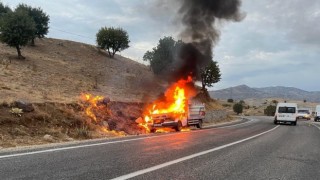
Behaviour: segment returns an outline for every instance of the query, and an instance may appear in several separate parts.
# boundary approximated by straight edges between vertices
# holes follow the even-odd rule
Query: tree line
[[[26,45],[30,42],[34,47],[36,38],[43,38],[48,32],[49,27],[48,25],[50,17],[40,8],[34,8],[25,4],[20,4],[13,10],[9,7],[4,5],[0,2],[0,38],[1,42],[5,43],[10,46],[16,48],[18,54],[18,58],[24,58],[21,53],[21,47]]]

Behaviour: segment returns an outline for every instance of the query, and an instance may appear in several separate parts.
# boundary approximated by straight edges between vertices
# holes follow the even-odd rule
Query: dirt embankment
[[[98,120],[94,121],[85,114],[85,104],[79,103],[33,103],[34,111],[20,114],[13,114],[11,105],[7,104],[0,104],[0,110],[1,117],[0,120],[0,147],[4,148],[25,145],[43,144],[46,143],[70,141],[82,139],[87,139],[131,135],[145,133],[144,129],[138,126],[135,121],[142,114],[143,104],[139,103],[117,102],[110,102],[108,106],[102,106],[99,108],[99,112],[95,112]]]

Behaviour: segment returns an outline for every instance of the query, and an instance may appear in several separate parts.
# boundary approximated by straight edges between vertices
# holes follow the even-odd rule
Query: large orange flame
[[[195,95],[194,89],[188,88],[187,84],[193,81],[190,75],[187,79],[182,79],[173,84],[166,90],[165,95],[164,93],[165,98],[157,100],[150,105],[147,109],[145,114],[144,115],[144,122],[138,124],[141,126],[145,128],[147,132],[150,132],[150,128],[149,126],[152,122],[151,114],[158,114],[169,113],[177,117],[183,115],[186,111],[188,99]],[[157,132],[168,132],[168,128],[160,128],[162,129],[157,129],[156,133]],[[188,128],[184,130],[188,131]]]

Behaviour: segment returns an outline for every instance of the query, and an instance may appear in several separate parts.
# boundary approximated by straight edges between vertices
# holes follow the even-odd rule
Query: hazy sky
[[[243,0],[241,10],[246,13],[246,18],[241,22],[236,23],[230,22],[220,22],[221,32],[220,40],[214,49],[214,59],[219,62],[222,74],[222,80],[215,85],[214,89],[219,89],[244,84],[254,87],[279,86],[289,86],[311,91],[320,91],[320,0]],[[121,55],[131,58],[142,63],[142,56],[148,50],[157,45],[158,40],[164,36],[172,36],[179,40],[180,24],[176,19],[178,10],[176,1],[164,0],[160,1],[150,0],[62,0],[49,1],[41,0],[2,0],[3,3],[14,9],[18,3],[24,3],[36,7],[41,7],[50,17],[50,27],[48,37],[73,40],[90,44],[95,44],[95,35],[101,27],[108,26],[121,27],[128,31],[131,42],[128,50],[122,51]],[[168,5],[168,2],[176,2]]]

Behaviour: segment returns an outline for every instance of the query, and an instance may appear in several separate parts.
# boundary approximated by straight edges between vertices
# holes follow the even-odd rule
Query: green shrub
[[[235,101],[232,99],[228,99],[227,102],[232,103]]]
[[[243,105],[240,103],[236,103],[235,105],[234,103],[233,109],[236,114],[237,112],[237,116],[238,115],[243,112]]]
[[[270,105],[265,108],[267,109],[264,109],[264,114],[268,116],[274,116],[274,115],[276,111],[276,106],[272,105]]]

